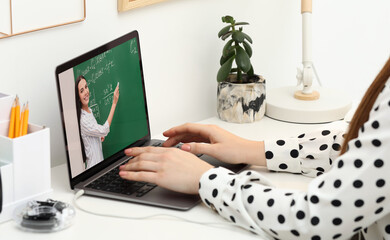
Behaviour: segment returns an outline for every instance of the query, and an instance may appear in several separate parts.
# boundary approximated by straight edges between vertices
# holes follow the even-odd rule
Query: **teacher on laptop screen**
[[[119,98],[119,82],[113,93],[113,99],[110,111],[106,121],[103,125],[98,124],[93,114],[92,110],[89,106],[89,99],[90,93],[87,81],[83,75],[77,76],[75,87],[75,93],[77,112],[77,116],[78,122],[81,132],[82,141],[81,141],[83,152],[83,158],[86,170],[100,162],[104,159],[103,155],[102,144],[106,135],[109,133],[111,124]]]

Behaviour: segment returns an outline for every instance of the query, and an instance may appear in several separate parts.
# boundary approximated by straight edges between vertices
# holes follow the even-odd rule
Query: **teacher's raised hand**
[[[113,104],[117,104],[119,97],[119,83],[118,83],[114,91],[113,100]]]
[[[118,83],[114,91],[113,96],[113,100],[109,115],[108,116],[107,120],[110,126],[111,126],[112,121],[115,111],[118,101],[119,97],[119,83]]]

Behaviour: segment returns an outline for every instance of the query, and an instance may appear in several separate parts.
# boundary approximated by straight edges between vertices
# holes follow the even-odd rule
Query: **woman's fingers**
[[[207,125],[188,123],[175,127],[168,130],[162,134],[168,138],[163,144],[164,147],[170,147],[175,145],[181,142],[185,143],[194,142],[199,142],[210,143],[212,134],[215,133],[215,129],[211,126]]]
[[[210,143],[210,140],[206,138],[203,138],[203,137],[190,134],[183,134],[171,137],[170,137],[164,142],[162,146],[165,147],[171,147],[176,145],[180,143],[200,142],[203,143]]]
[[[199,136],[206,139],[209,139],[209,137],[212,132],[212,126],[208,125],[199,124],[191,123],[187,123],[176,127],[174,127],[164,132],[163,135],[167,137],[171,137],[182,134],[197,136]]]
[[[159,168],[157,161],[158,161],[156,154],[153,154],[147,153],[140,156],[130,160],[127,164],[120,166],[119,170],[132,171],[151,171],[156,172]]]
[[[147,147],[137,147],[129,148],[124,151],[127,156],[137,156],[143,153],[159,153],[164,152],[164,149],[160,147],[154,147],[151,146]]]
[[[135,148],[128,150],[128,154],[136,156],[126,164],[120,167],[119,175],[124,179],[149,182],[154,183],[171,190],[186,193],[195,194],[198,192],[199,180],[202,174],[213,167],[213,166],[201,160],[192,154],[175,148],[159,148],[148,147],[144,148]]]
[[[204,154],[216,157],[215,154],[217,148],[218,148],[217,144],[198,143],[187,143],[182,145],[181,149],[185,151],[190,152],[194,154]]]
[[[157,174],[154,172],[138,172],[124,171],[120,171],[119,174],[123,179],[125,179],[133,181],[140,181],[152,183],[156,184]]]
[[[176,145],[181,142],[180,137],[176,136],[175,137],[171,137],[166,140],[162,145],[164,147],[171,147]]]

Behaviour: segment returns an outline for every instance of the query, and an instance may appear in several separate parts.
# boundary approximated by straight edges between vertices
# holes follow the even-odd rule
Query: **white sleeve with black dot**
[[[309,239],[313,240],[328,239],[348,239],[360,231],[366,239],[390,239],[390,103],[390,89],[388,84],[379,96],[370,113],[369,119],[359,131],[358,137],[349,142],[349,150],[342,156],[334,159],[334,165],[329,171],[314,179],[309,185],[307,192],[274,188],[261,174],[254,171],[246,171],[236,175],[223,168],[215,168],[208,171],[201,177],[199,193],[203,201],[209,206],[215,209],[220,215],[242,227],[256,233],[266,232],[276,239]],[[327,149],[331,148],[331,144],[340,143],[324,139],[324,144],[328,144]],[[274,151],[274,156],[278,156],[278,151]],[[291,144],[286,140],[287,148]],[[318,142],[317,146],[321,147],[323,145]],[[334,134],[337,139],[340,134]]]
[[[306,176],[315,177],[320,175],[329,170],[333,163],[333,162],[339,155],[341,146],[344,140],[343,136],[347,127],[346,123],[342,124],[339,124],[335,127],[330,126],[308,133],[302,134],[295,138],[282,139],[266,140],[264,141],[265,151],[265,155],[267,163],[267,168],[270,170],[296,173],[300,173]]]

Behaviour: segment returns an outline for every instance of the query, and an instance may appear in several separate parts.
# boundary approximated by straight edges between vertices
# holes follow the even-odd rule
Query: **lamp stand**
[[[335,89],[328,89],[320,87],[313,89],[312,84],[313,77],[315,74],[319,82],[312,60],[312,43],[311,39],[312,33],[312,23],[311,19],[312,13],[312,0],[301,0],[302,28],[302,62],[303,68],[298,68],[297,77],[298,83],[298,87],[288,87],[273,89],[267,91],[266,103],[267,101],[266,112],[267,116],[275,119],[289,122],[304,123],[318,123],[329,122],[342,119],[351,107],[351,103],[348,97],[342,92]],[[299,89],[301,85],[302,89]]]

